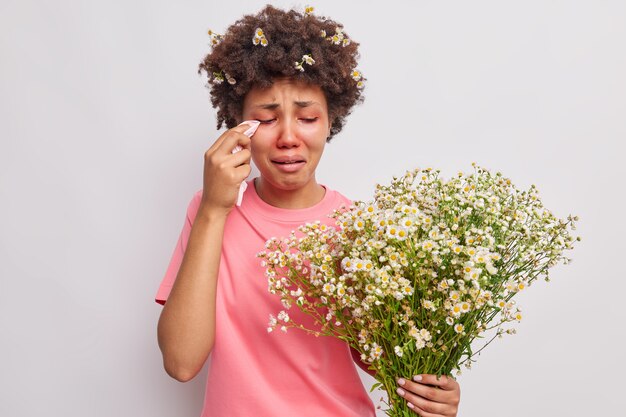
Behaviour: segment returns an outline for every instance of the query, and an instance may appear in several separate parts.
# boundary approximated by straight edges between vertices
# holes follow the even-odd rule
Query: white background
[[[243,14],[258,12],[264,1],[54,1],[0,0],[0,416],[200,416],[207,369],[185,385],[173,380],[163,371],[155,328],[161,309],[153,300],[181,228],[189,199],[201,186],[203,153],[216,138],[215,115],[196,67],[208,50],[208,28],[221,32]],[[368,79],[365,103],[355,109],[342,133],[327,148],[317,180],[355,199],[369,199],[374,185],[415,166],[441,168],[446,178],[458,170],[471,171],[471,161],[509,176],[521,189],[536,183],[546,206],[559,215],[578,214],[581,242],[572,254],[573,264],[554,268],[551,283],[540,282],[517,298],[525,316],[517,333],[489,346],[473,369],[462,374],[460,417],[519,416],[623,416],[624,364],[623,360],[624,302],[624,181],[623,142],[626,137],[626,5],[621,1],[320,1],[315,2],[316,12],[343,23],[347,34],[362,45],[360,67]],[[274,4],[303,9],[305,4],[280,1]]]

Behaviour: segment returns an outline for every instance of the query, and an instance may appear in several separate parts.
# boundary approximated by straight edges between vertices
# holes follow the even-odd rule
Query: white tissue
[[[260,123],[259,121],[255,120],[248,120],[239,124],[248,124],[250,127],[243,134],[251,138],[253,134],[254,134]],[[241,184],[239,189],[238,198],[236,204],[238,206],[240,206],[242,202],[244,193],[247,188],[247,182],[244,180]],[[242,150],[243,149],[241,146],[237,145],[232,151],[233,154]]]

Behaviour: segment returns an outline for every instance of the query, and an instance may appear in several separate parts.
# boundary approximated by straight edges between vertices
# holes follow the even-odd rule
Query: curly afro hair
[[[206,71],[213,108],[217,108],[217,129],[225,124],[228,129],[234,127],[241,116],[245,96],[254,87],[266,88],[272,85],[274,78],[289,77],[319,86],[326,96],[329,116],[332,125],[328,141],[341,130],[347,117],[355,105],[363,102],[362,82],[358,84],[353,75],[359,57],[358,48],[359,44],[349,39],[341,24],[327,18],[307,13],[303,14],[293,10],[284,11],[268,5],[255,15],[245,15],[229,27],[224,35],[220,35],[212,50],[199,65],[198,74]],[[257,28],[261,28],[267,42],[266,46],[253,43]],[[303,55],[309,55],[315,60],[313,65],[303,64],[304,72],[294,65],[303,60]],[[329,40],[339,29],[346,41],[335,43]],[[220,82],[225,78],[231,82]]]

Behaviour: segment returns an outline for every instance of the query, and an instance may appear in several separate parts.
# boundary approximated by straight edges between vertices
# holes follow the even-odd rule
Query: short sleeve
[[[175,247],[169,264],[156,294],[155,301],[160,304],[164,305],[168,297],[173,286],[185,253],[192,226],[199,208],[202,196],[202,190],[195,193],[188,206],[185,221],[181,232]]]

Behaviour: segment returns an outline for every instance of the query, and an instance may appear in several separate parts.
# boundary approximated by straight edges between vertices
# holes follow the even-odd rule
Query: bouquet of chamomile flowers
[[[566,264],[572,260],[563,255],[580,237],[571,236],[578,218],[570,215],[566,220],[559,219],[542,205],[534,184],[526,191],[520,191],[498,171],[495,175],[473,163],[474,173],[467,175],[461,173],[447,181],[439,177],[440,170],[417,169],[393,180],[389,186],[377,185],[373,201],[361,202],[334,212],[335,228],[317,222],[301,226],[288,237],[270,239],[261,253],[270,292],[279,296],[286,309],[296,307],[313,317],[316,326],[312,329],[290,319],[287,310],[270,317],[269,331],[277,327],[302,329],[316,335],[334,336],[347,342],[376,373],[376,387],[383,387],[388,392],[389,416],[412,416],[416,415],[395,394],[397,376],[422,373],[449,374],[463,366],[469,367],[481,350],[497,337],[516,332],[509,324],[522,320],[522,314],[512,297],[541,278],[549,281],[549,269],[560,262]],[[482,346],[476,346],[476,339],[484,339]]]

